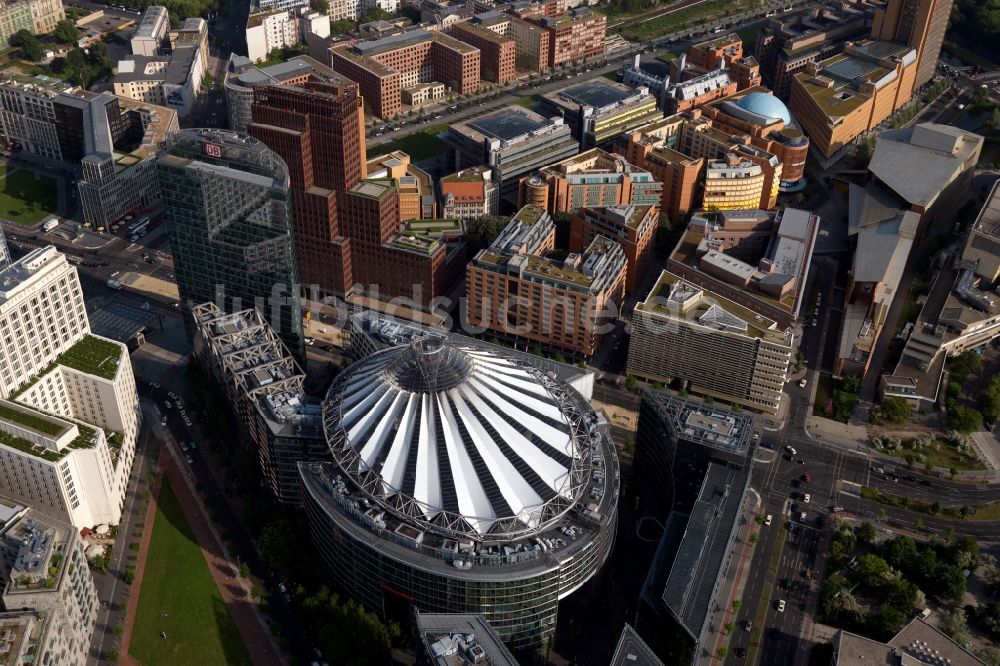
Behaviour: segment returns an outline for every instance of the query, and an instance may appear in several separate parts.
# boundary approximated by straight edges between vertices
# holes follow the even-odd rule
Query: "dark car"
[[[735,654],[737,658],[741,659],[745,658],[746,654],[746,649],[745,649],[741,647],[737,647],[736,649],[735,647],[734,654]]]
[[[746,631],[751,631],[752,629],[752,621],[750,620],[746,620],[743,624],[743,629]]]
[[[919,483],[924,486],[930,487],[932,486],[932,482],[930,480],[926,479],[921,479]]]
[[[812,478],[812,476],[810,472],[805,472],[802,476],[802,480],[805,482],[811,482]]]

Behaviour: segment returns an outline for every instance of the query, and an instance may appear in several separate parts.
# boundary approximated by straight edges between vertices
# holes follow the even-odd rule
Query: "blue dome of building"
[[[786,125],[791,123],[791,114],[783,102],[773,95],[760,92],[756,92],[745,95],[736,102],[739,107],[747,111],[763,116],[782,119]]]

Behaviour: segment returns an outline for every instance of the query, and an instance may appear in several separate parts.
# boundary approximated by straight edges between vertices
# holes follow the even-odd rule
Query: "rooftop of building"
[[[591,12],[586,6],[577,6],[570,10],[556,16],[535,16],[531,19],[536,21],[541,25],[548,28],[562,28],[577,22],[595,22],[606,20],[605,16],[597,12]]]
[[[586,219],[592,217],[597,218],[616,226],[631,229],[636,229],[648,217],[651,210],[658,210],[657,206],[629,204],[630,205],[591,207],[579,209],[578,214]]]
[[[593,148],[576,155],[572,156],[560,162],[542,168],[539,174],[556,173],[563,175],[580,174],[615,173],[619,174],[647,172],[632,165],[622,156],[599,148]]]
[[[382,38],[358,43],[348,47],[359,56],[371,57],[417,44],[428,41],[434,41],[461,53],[473,53],[479,49],[437,31],[430,31],[418,28],[398,34],[387,36]]]
[[[340,45],[330,49],[331,57],[341,57],[364,69],[370,73],[380,77],[398,76],[400,74],[396,70],[383,64],[374,58],[354,52],[350,45]]]
[[[476,165],[441,177],[440,183],[479,183],[484,181],[484,174],[492,174],[492,170],[486,165]]]
[[[810,212],[793,208],[786,208],[781,211],[739,210],[695,213],[687,230],[681,237],[669,258],[686,266],[690,270],[703,275],[702,263],[707,262],[743,280],[749,280],[749,287],[714,276],[731,288],[737,288],[750,299],[782,309],[796,317],[804,291],[805,282],[819,225],[819,218]],[[720,229],[723,239],[735,233],[768,234],[769,238],[762,246],[761,255],[752,263],[726,254],[725,242],[718,239]],[[790,282],[795,282],[779,300],[766,295],[762,289]],[[752,228],[744,228],[748,222],[752,224]]]
[[[973,225],[972,230],[973,235],[983,235],[995,238],[1000,238],[1000,180],[994,182],[994,184]]]
[[[868,168],[869,172],[909,205],[927,208],[932,204],[949,183],[966,168],[966,163],[981,151],[984,141],[982,136],[951,126],[932,123],[921,123],[914,126],[882,132],[879,136]]]
[[[139,22],[132,36],[133,39],[142,38],[153,38],[155,30],[166,28],[168,19],[168,11],[165,6],[151,5],[144,10]]]
[[[513,143],[529,139],[537,133],[551,127],[562,124],[560,119],[552,120],[530,110],[515,106],[509,106],[465,122],[452,125],[451,130],[478,142],[490,138]]]
[[[829,118],[835,119],[848,115],[872,96],[860,89],[868,84],[880,88],[896,76],[893,64],[882,64],[889,60],[898,60],[907,65],[915,61],[915,53],[910,47],[888,42],[864,40],[846,46],[843,52],[817,63],[817,74],[813,75],[808,72],[798,72],[795,77],[813,100]]]
[[[282,159],[262,142],[245,134],[224,129],[206,128],[191,128],[169,134],[169,139],[158,146],[158,160],[206,173],[221,174],[228,178],[241,180],[259,187],[266,187],[287,190],[288,168]],[[242,229],[246,230],[251,225],[243,225]]]
[[[630,625],[626,623],[623,628],[622,632],[611,660],[609,666],[664,666],[660,660]]]
[[[635,306],[638,311],[671,318],[679,318],[694,324],[724,332],[759,338],[767,335],[771,338],[783,334],[777,330],[775,321],[718,294],[687,281],[668,271],[663,271],[644,301]]]
[[[73,528],[57,519],[21,505],[8,496],[0,496],[0,514],[9,517],[0,527],[0,537],[16,548],[14,560],[3,596],[9,600],[14,595],[35,594],[42,590],[54,590],[70,565],[66,549],[75,534]]]
[[[409,345],[382,350],[354,364],[338,377],[327,396],[328,441],[335,463],[299,463],[305,491],[346,531],[387,557],[435,572],[482,582],[505,580],[557,569],[562,561],[589,547],[617,509],[619,475],[617,457],[608,435],[608,426],[577,391],[518,359],[477,345],[421,337]],[[432,429],[419,438],[419,448],[430,447],[446,457],[441,467],[413,468],[400,455],[408,423],[423,430],[431,426],[412,409],[412,397],[431,396],[424,409],[434,410],[437,422],[466,424],[465,450],[482,452],[497,464],[482,472],[472,468],[465,457],[443,447]],[[361,442],[386,440],[379,467],[376,475],[362,473],[358,465],[377,451]],[[416,502],[410,514],[396,508],[401,503]],[[505,451],[516,450],[518,468]]]
[[[698,498],[688,512],[671,511],[661,544],[669,544],[668,548],[659,549],[653,566],[657,567],[669,562],[669,573],[662,589],[662,601],[670,611],[691,634],[699,637],[707,617],[713,609],[717,589],[716,580],[725,575],[724,568],[728,560],[730,541],[738,527],[745,493],[749,485],[749,468],[739,469],[711,461],[705,474]]]
[[[574,84],[548,94],[545,97],[554,101],[560,100],[586,108],[601,109],[621,104],[639,101],[648,101],[652,98],[645,89],[635,89],[626,85],[600,78]]]
[[[416,629],[432,666],[466,666],[470,664],[483,664],[483,666],[518,666],[518,662],[482,615],[474,614],[444,613],[423,613],[416,611],[415,616]]]
[[[249,14],[246,28],[249,29],[257,27],[263,24],[268,17],[281,14],[287,15],[290,11],[287,9],[282,9],[274,7],[267,7],[269,8],[258,9]]]
[[[304,373],[270,326],[257,310],[253,309],[226,314],[213,303],[205,303],[195,307],[193,311],[195,323],[214,357],[226,365],[226,372],[239,378],[244,391],[253,395],[258,412],[264,419],[273,434],[287,437],[320,438],[322,434],[321,403],[304,392]]]
[[[248,88],[256,84],[269,83],[283,83],[306,76],[310,76],[335,83],[342,81],[349,81],[344,76],[334,71],[317,60],[306,55],[295,56],[287,61],[258,69],[247,57],[234,55],[231,60],[231,64],[227,74],[227,85],[235,84]]]
[[[986,666],[984,662],[937,629],[920,618],[914,618],[906,625],[886,644],[842,630],[838,631],[832,640],[836,657],[835,666],[864,664],[897,664],[904,666],[923,664],[946,664],[950,666]]]
[[[512,38],[502,36],[491,30],[471,20],[456,24],[452,29],[459,29],[459,31],[466,31],[475,35],[480,39],[497,44],[502,44],[514,42]]]
[[[34,249],[6,268],[0,271],[0,307],[26,289],[30,288],[34,283],[56,270],[65,269],[69,264],[65,256],[53,246],[47,246]]]
[[[379,349],[409,344],[422,337],[430,336],[459,342],[479,345],[486,349],[494,350],[518,359],[543,371],[551,377],[563,382],[572,383],[591,372],[585,368],[556,361],[525,352],[471,338],[460,334],[419,324],[415,322],[368,310],[362,310],[351,316],[352,324],[356,325],[375,341]]]

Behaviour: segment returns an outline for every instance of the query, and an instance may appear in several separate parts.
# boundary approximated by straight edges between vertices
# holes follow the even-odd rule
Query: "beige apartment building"
[[[0,657],[4,664],[34,664],[68,666],[84,666],[87,662],[100,604],[97,591],[77,529],[4,495],[0,495],[0,582],[4,612],[0,612]]]
[[[582,253],[570,253],[564,260],[546,257],[555,247],[555,224],[547,212],[539,206],[524,206],[513,218],[490,247],[479,252],[467,268],[466,322],[491,333],[527,345],[536,345],[581,357],[590,357],[596,352],[605,330],[617,316],[624,297],[626,274],[626,257],[620,245],[602,236],[595,237]]]
[[[633,316],[628,355],[627,373],[647,380],[667,384],[679,380],[690,392],[775,415],[779,410],[793,352],[794,337],[789,329],[780,329],[776,321],[664,270],[646,300],[636,306]]]

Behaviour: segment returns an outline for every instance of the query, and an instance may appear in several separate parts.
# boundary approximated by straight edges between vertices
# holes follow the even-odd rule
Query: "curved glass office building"
[[[335,579],[344,590],[387,617],[404,617],[412,605],[426,612],[481,613],[514,651],[547,650],[555,629],[557,603],[595,575],[608,556],[614,541],[619,482],[618,460],[606,426],[578,392],[544,372],[491,349],[434,338],[377,352],[347,369],[331,387],[324,403],[324,430],[334,463],[299,463],[304,499],[314,539]]]

